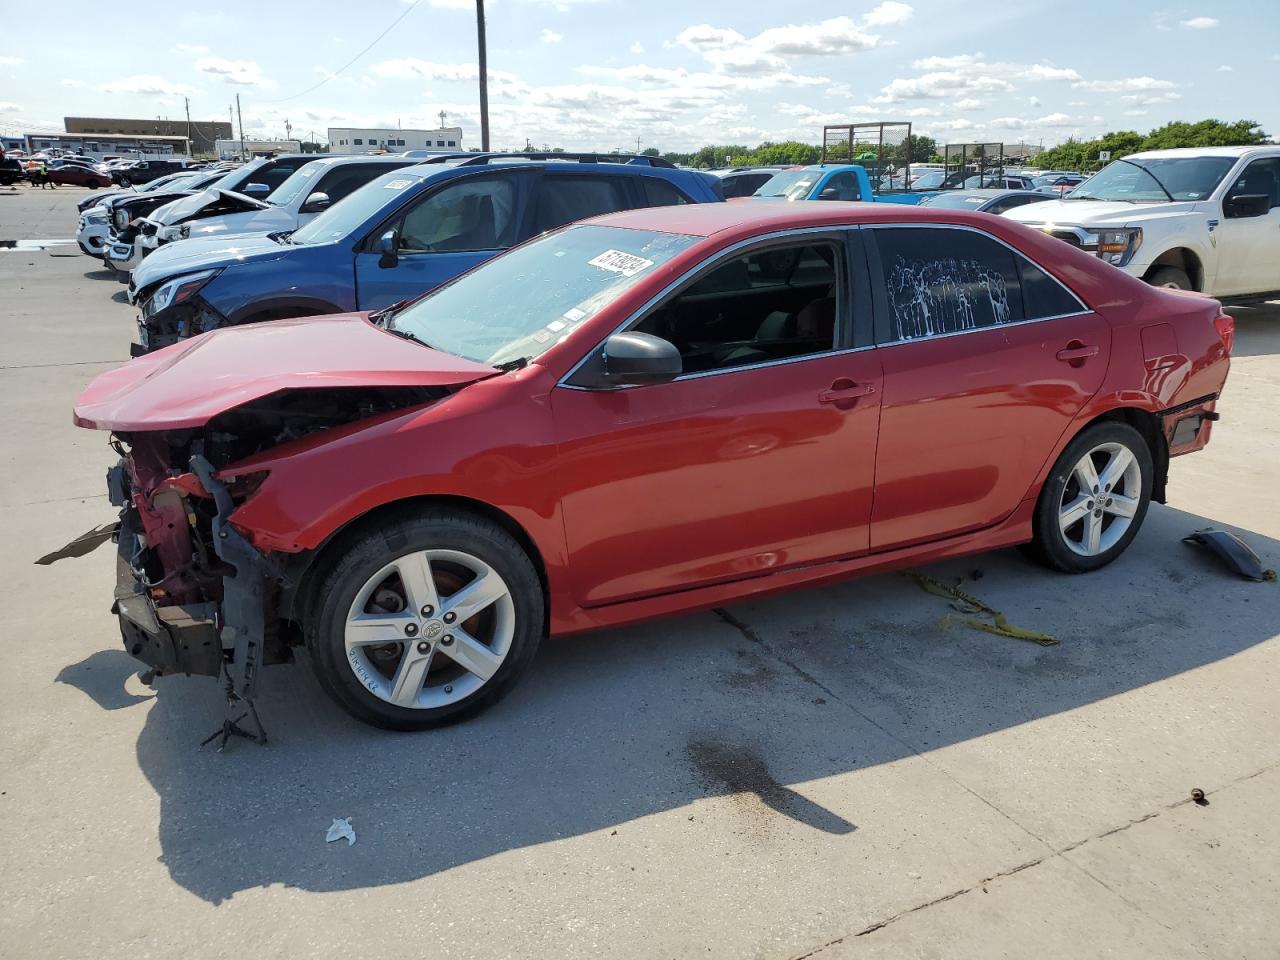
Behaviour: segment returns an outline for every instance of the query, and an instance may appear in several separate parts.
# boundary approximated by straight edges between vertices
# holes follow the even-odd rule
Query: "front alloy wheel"
[[[516,622],[509,588],[498,573],[477,557],[459,551],[435,549],[415,552],[396,559],[368,579],[351,605],[345,625],[346,660],[359,681],[378,698],[407,709],[431,709],[457,702],[478,691],[498,671],[511,648]]]
[[[378,726],[403,730],[421,729],[461,719],[495,702],[511,688],[530,663],[544,629],[544,599],[541,582],[528,554],[506,530],[485,518],[466,512],[431,507],[412,512],[407,508],[336,542],[323,558],[304,618],[306,639],[318,680],[330,696],[357,719]]]

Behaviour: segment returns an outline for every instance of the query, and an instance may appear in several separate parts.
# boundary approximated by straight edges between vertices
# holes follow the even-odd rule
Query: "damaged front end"
[[[281,391],[222,412],[200,428],[151,432],[116,432],[111,441],[121,460],[107,472],[108,499],[120,510],[119,520],[87,534],[37,562],[44,563],[86,553],[109,538],[117,543],[117,576],[112,611],[118,615],[125,649],[157,675],[188,674],[226,677],[228,697],[252,701],[261,666],[291,661],[290,642],[300,633],[280,618],[280,596],[290,585],[283,571],[284,555],[265,553],[254,546],[251,532],[236,527],[235,512],[267,481],[268,471],[235,472],[235,462],[328,429],[378,417],[437,400],[446,392],[436,387],[370,387]]]

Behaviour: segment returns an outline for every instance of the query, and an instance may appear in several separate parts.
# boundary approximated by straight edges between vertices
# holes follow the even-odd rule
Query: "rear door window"
[[[883,343],[957,333],[1023,320],[1024,316],[1017,265],[1013,251],[977,231],[940,228],[895,227],[868,231],[875,239],[881,265],[886,309],[881,312],[877,339]]]
[[[686,195],[671,183],[661,178],[644,176],[639,179],[644,191],[647,207],[687,204],[692,202]]]
[[[389,171],[388,165],[380,164],[350,164],[339,166],[326,173],[312,189],[311,193],[320,192],[326,194],[332,203],[337,202],[378,176]]]
[[[537,186],[534,233],[542,233],[581,219],[634,207],[626,181],[620,177],[569,175],[545,171]]]

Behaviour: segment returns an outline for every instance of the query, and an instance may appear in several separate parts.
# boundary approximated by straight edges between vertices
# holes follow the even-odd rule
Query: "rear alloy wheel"
[[[1071,442],[1056,463],[1041,492],[1034,522],[1035,538],[1030,546],[1034,556],[1046,565],[1065,572],[1078,573],[1098,569],[1118,557],[1137,534],[1149,506],[1154,471],[1150,451],[1144,438],[1131,425],[1104,421],[1085,430]]]
[[[520,545],[499,526],[470,514],[439,511],[392,523],[355,543],[333,568],[315,594],[318,608],[307,621],[307,640],[320,681],[330,695],[352,715],[373,725],[404,730],[421,729],[463,718],[496,701],[529,665],[543,629],[543,599],[538,575]]]
[[[1163,267],[1154,271],[1147,280],[1150,285],[1163,288],[1185,290],[1189,291],[1194,289],[1191,281],[1186,272],[1178,268],[1170,267]]]

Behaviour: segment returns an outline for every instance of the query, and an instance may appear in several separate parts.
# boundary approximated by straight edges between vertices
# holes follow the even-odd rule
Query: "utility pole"
[[[246,155],[240,99],[240,95],[236,93],[236,113],[239,131],[239,137],[241,145],[241,156],[243,162],[246,158]]]
[[[192,153],[192,132],[189,105],[189,97],[184,97],[184,103],[186,115],[187,131],[186,135],[188,143],[188,153]]]
[[[641,137],[637,136],[636,141],[636,153],[639,154],[641,149]]]
[[[291,139],[291,131],[292,127],[287,117],[285,121],[284,121],[286,133],[286,141]]]
[[[445,110],[442,109],[438,115],[440,119],[440,129],[444,129],[445,124],[447,115]]]
[[[481,149],[485,152],[490,151],[490,141],[487,88],[487,59],[485,27],[484,0],[476,0],[478,53],[479,91],[481,135]]]

